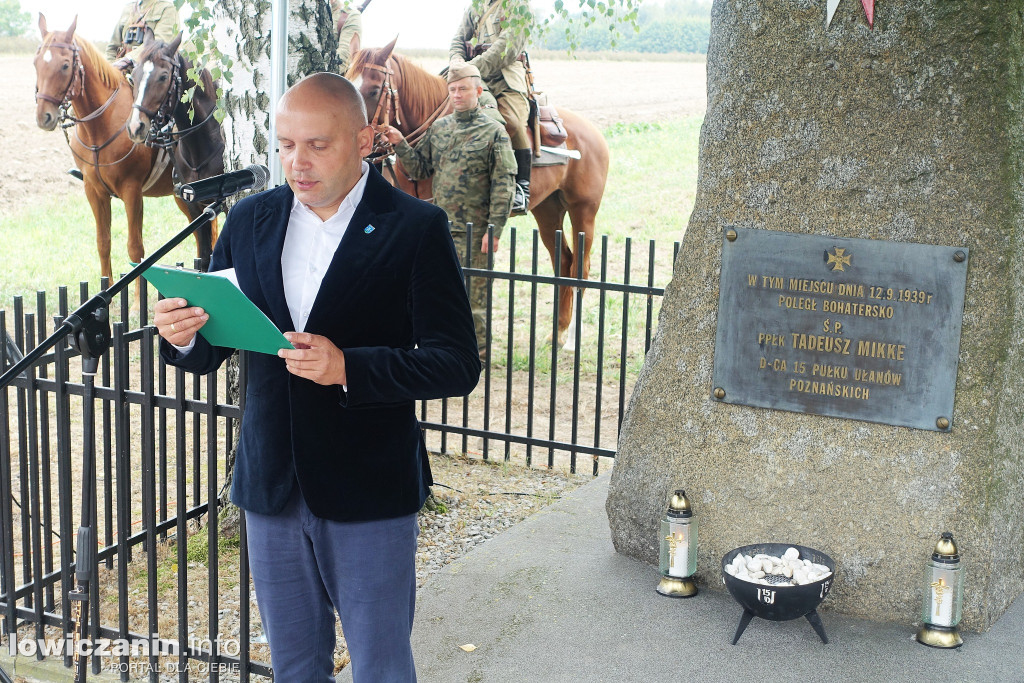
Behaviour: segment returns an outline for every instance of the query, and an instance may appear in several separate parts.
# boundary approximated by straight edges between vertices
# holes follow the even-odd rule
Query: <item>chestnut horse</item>
[[[125,127],[132,108],[131,89],[123,74],[108,63],[91,42],[75,36],[77,16],[67,31],[47,32],[45,17],[40,13],[39,26],[43,41],[34,59],[36,74],[37,125],[44,130],[53,130],[59,125],[73,129],[73,135],[66,135],[76,164],[83,174],[86,195],[95,218],[98,249],[102,276],[113,277],[110,256],[111,197],[118,197],[124,203],[128,225],[128,256],[134,262],[141,262],[145,256],[142,236],[143,216],[143,196],[162,196],[172,194],[172,169],[168,158],[158,164],[158,151],[132,142]],[[213,240],[207,236],[205,240],[196,234],[200,257],[208,261]],[[195,217],[182,200],[175,199],[179,207],[192,221]]]
[[[596,214],[602,199],[609,167],[609,150],[603,136],[593,124],[569,110],[560,107],[558,111],[568,135],[567,147],[581,154],[580,160],[570,159],[567,165],[541,166],[532,168],[530,188],[530,209],[537,223],[542,241],[551,255],[552,263],[562,277],[588,277]],[[431,115],[439,110],[441,115],[452,112],[450,103],[446,109],[447,83],[443,77],[429,73],[402,55],[393,52],[394,40],[385,47],[364,49],[357,53],[346,76],[356,84],[363,96],[370,114],[377,113],[371,123],[378,126],[385,121],[381,117],[408,137],[431,119]],[[574,287],[560,287],[557,345],[564,346],[573,316]],[[430,187],[421,181],[415,184],[402,173],[397,173],[398,186],[407,192],[422,197],[430,197]],[[556,243],[556,232],[562,229],[567,213],[573,230],[570,235],[563,235],[560,244]],[[582,253],[574,253],[578,238],[566,239],[581,232],[584,236]],[[385,104],[377,106],[383,93]]]
[[[188,183],[224,173],[224,157],[225,143],[222,128],[215,115],[217,105],[216,84],[208,70],[204,68],[200,74],[201,85],[197,85],[189,74],[193,67],[190,60],[179,53],[181,33],[168,44],[154,37],[152,30],[147,28],[145,40],[133,71],[133,107],[127,126],[130,137],[135,142],[173,151],[175,183]],[[189,206],[190,210],[199,213],[209,202]],[[182,94],[193,90],[189,102],[182,102]],[[216,240],[216,222],[212,226],[211,242]]]

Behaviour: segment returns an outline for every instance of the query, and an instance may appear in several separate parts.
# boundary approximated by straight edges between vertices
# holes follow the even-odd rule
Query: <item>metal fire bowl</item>
[[[799,545],[780,543],[764,543],[744,546],[731,551],[722,558],[722,578],[729,592],[740,605],[754,616],[773,621],[785,621],[805,616],[814,611],[829,593],[835,577],[835,562],[827,555],[817,550]],[[828,577],[812,583],[796,586],[756,584],[736,578],[725,571],[725,567],[740,553],[747,555],[765,554],[780,557],[790,546],[800,551],[800,560],[807,559],[827,567],[833,572]]]

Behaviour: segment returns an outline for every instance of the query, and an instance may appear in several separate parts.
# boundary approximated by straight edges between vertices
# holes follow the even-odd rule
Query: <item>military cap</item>
[[[450,66],[447,76],[447,82],[450,83],[471,77],[480,77],[480,70],[475,66],[468,63],[459,63]]]

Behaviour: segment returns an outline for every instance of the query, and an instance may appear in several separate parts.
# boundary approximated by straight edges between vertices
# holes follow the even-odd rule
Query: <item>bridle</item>
[[[60,99],[38,91],[38,84],[35,93],[35,99],[52,103],[58,107],[61,123],[65,117],[72,98],[76,97],[80,91],[84,93],[84,66],[81,60],[78,45],[73,42],[69,44],[55,42],[48,44],[44,44],[40,46],[39,50],[54,48],[70,49],[72,53],[71,69],[72,73]]]
[[[368,158],[372,159],[372,163],[380,163],[387,168],[397,186],[398,183],[394,160],[395,150],[384,134],[378,131],[379,127],[390,125],[390,116],[393,111],[395,126],[401,126],[399,90],[391,84],[394,71],[388,64],[393,61],[390,56],[384,65],[365,63],[362,68],[378,71],[384,74],[381,90],[373,116],[368,120],[374,131],[374,142],[372,150]],[[418,128],[405,137],[406,143],[413,145],[424,135],[429,128],[450,106],[450,96],[445,98]],[[412,184],[418,197],[418,182],[404,173],[407,182]]]
[[[364,64],[363,68],[380,72],[384,74],[381,91],[377,99],[377,106],[368,123],[375,128],[374,145],[371,156],[387,156],[395,152],[393,147],[384,134],[376,131],[379,126],[390,126],[391,114],[393,110],[395,126],[401,125],[400,116],[400,105],[398,89],[392,86],[393,69],[388,66],[386,61],[385,65],[369,63]]]
[[[133,104],[133,109],[137,110],[149,117],[150,125],[150,130],[147,140],[149,146],[166,148],[174,145],[176,141],[172,131],[175,122],[173,112],[181,96],[182,89],[181,62],[180,57],[176,52],[172,59],[163,54],[159,54],[159,59],[169,65],[170,71],[170,84],[160,105],[155,111],[148,109],[137,102]]]
[[[114,141],[127,127],[126,120],[114,134],[100,145],[90,145],[83,141],[76,129],[75,138],[81,146],[92,153],[92,160],[86,159],[76,152],[71,143],[67,129],[75,126],[80,123],[88,123],[100,117],[115,100],[120,90],[120,86],[116,87],[104,104],[86,116],[79,118],[71,113],[72,99],[85,95],[84,65],[76,42],[70,44],[53,42],[39,46],[39,50],[54,48],[70,49],[72,53],[72,74],[60,99],[47,94],[36,91],[34,99],[49,102],[57,106],[58,112],[58,122],[74,156],[84,163],[97,168],[115,166],[128,157],[135,149],[135,144],[119,159],[111,163],[102,164],[98,162],[100,152]],[[99,176],[100,181],[111,196],[117,196]]]
[[[55,47],[72,50],[72,74],[60,100],[47,94],[36,91],[34,99],[50,102],[58,107],[58,120],[63,129],[79,123],[85,123],[93,120],[102,115],[113,102],[120,89],[119,85],[102,106],[80,119],[70,113],[71,100],[85,93],[84,68],[80,55],[79,48],[76,43],[67,44],[54,42],[42,45],[39,49]]]
[[[201,121],[185,128],[175,129],[177,124],[175,112],[181,101],[182,94],[184,90],[184,77],[185,65],[180,53],[174,53],[173,58],[161,53],[158,58],[170,65],[171,81],[166,94],[160,105],[155,111],[145,108],[139,103],[133,104],[133,108],[146,115],[150,122],[150,129],[146,142],[147,146],[164,149],[174,148],[180,141],[203,127],[215,116],[216,106],[212,107],[209,114]],[[213,147],[204,159],[195,166],[181,154],[181,159],[194,173],[198,173],[200,169],[216,156],[223,153],[223,143]]]

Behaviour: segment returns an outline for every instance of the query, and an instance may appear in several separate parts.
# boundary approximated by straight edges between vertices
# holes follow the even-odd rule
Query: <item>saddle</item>
[[[524,52],[520,57],[525,67],[526,71],[528,89],[529,111],[527,128],[531,135],[535,159],[541,156],[540,146],[555,147],[564,146],[568,136],[566,129],[554,106],[549,104],[547,96],[545,92],[534,90],[534,80],[528,54]]]
[[[538,103],[536,120],[532,125],[539,126],[539,137],[542,145],[553,147],[557,147],[567,140],[568,134],[564,127],[563,122],[554,106]]]
[[[567,163],[567,157],[542,151],[539,147],[564,148],[568,135],[562,120],[554,106],[549,104],[546,93],[534,89],[534,81],[528,53],[524,51],[516,59],[524,64],[527,78],[529,110],[527,128],[533,149],[533,166],[554,165],[563,165]],[[465,41],[465,51],[471,58],[478,56],[490,48],[492,44],[480,44],[474,45],[469,41]]]

